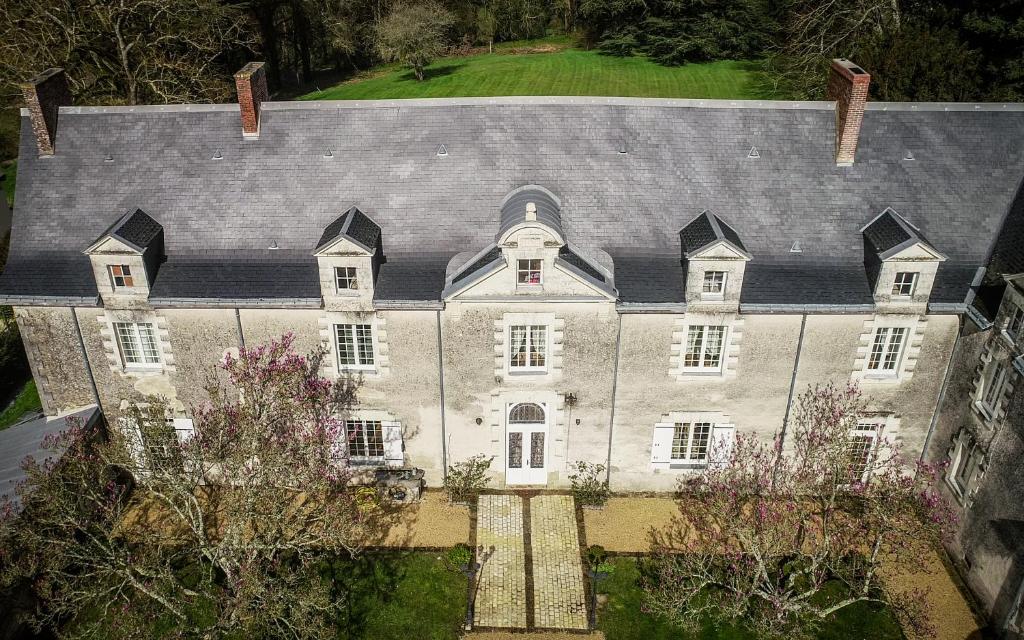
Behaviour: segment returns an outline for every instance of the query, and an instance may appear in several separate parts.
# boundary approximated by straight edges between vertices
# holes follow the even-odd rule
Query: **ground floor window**
[[[672,462],[697,463],[707,462],[710,437],[713,424],[709,422],[686,422],[674,424],[671,457]]]
[[[846,472],[847,480],[849,484],[868,482],[877,453],[878,441],[884,427],[884,420],[863,419],[859,421],[856,429],[851,430],[849,437]]]
[[[382,421],[350,419],[345,421],[349,460],[356,462],[371,463],[378,462],[383,462],[385,458],[385,447]]]

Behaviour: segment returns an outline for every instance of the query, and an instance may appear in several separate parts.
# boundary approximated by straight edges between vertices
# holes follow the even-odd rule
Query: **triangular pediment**
[[[342,236],[332,240],[318,250],[314,255],[315,257],[334,256],[350,256],[355,255],[368,257],[373,255],[373,252],[369,251],[363,246],[354,242],[346,237]]]
[[[106,236],[101,238],[84,252],[88,255],[97,254],[118,254],[141,255],[143,252],[137,247],[130,245],[124,241],[112,236]]]
[[[929,245],[921,241],[907,243],[906,245],[894,250],[885,260],[886,262],[893,261],[945,261],[946,258]]]
[[[708,245],[688,255],[686,259],[693,260],[698,260],[702,259],[713,260],[750,260],[751,256],[747,253],[739,249],[726,240],[719,240]]]

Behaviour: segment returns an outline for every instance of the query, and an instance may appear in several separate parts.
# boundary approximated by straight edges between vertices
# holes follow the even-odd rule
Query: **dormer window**
[[[543,261],[540,259],[518,259],[517,278],[517,285],[542,285],[542,269]]]
[[[108,268],[112,284],[115,289],[122,288],[129,288],[135,286],[129,265],[109,265]]]
[[[357,269],[354,267],[335,267],[335,279],[338,292],[358,289],[357,282]]]
[[[915,290],[918,274],[917,272],[898,272],[895,277],[892,289],[892,296],[907,297],[912,296]]]
[[[702,290],[702,297],[709,298],[720,298],[724,296],[727,274],[723,271],[704,271]]]

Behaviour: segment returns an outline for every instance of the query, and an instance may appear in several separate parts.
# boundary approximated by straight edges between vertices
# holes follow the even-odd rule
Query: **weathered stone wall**
[[[44,412],[49,416],[74,408],[95,403],[94,397],[74,322],[74,311],[69,308],[50,308],[29,307],[15,309],[16,317],[42,404]]]

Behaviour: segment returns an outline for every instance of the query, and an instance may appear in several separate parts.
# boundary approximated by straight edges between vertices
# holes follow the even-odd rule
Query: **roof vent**
[[[221,150],[218,149],[212,157],[212,160],[222,160],[223,156]]]
[[[793,243],[790,250],[791,253],[801,253],[802,251],[799,240],[797,240],[793,242]]]
[[[436,156],[443,157],[448,156],[448,151],[445,145],[442,143],[437,146],[436,151]]]
[[[104,158],[104,162],[111,163],[115,160],[114,159],[112,155],[108,153]]]
[[[325,158],[332,158],[335,156],[330,148],[327,148],[324,153],[323,156]]]
[[[628,153],[628,150],[625,141],[620,141],[617,149],[617,153],[621,155],[624,155]]]
[[[760,158],[760,154],[756,147],[752,146],[747,156],[747,158],[752,159],[756,159]]]
[[[277,243],[275,239],[270,246],[267,248],[270,250],[279,250],[280,248]]]
[[[528,202],[526,205],[526,214],[525,219],[528,221],[535,221],[537,218],[537,210],[535,202]]]
[[[915,158],[912,152],[908,150],[907,150],[903,156],[903,160],[907,161],[911,161],[915,160]]]

